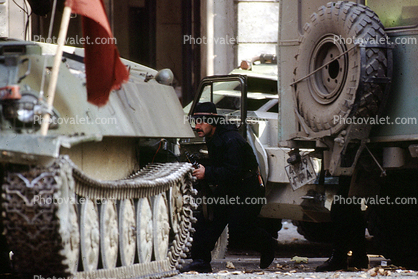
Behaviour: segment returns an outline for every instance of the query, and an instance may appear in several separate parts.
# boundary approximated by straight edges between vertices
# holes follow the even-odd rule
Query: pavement
[[[279,247],[276,253],[276,258],[268,269],[261,270],[259,267],[259,256],[251,251],[237,250],[228,251],[225,258],[220,260],[212,260],[212,265],[213,273],[200,274],[195,272],[183,273],[171,278],[234,278],[238,279],[245,278],[302,278],[306,279],[313,278],[386,278],[392,277],[401,278],[418,278],[418,272],[404,269],[391,265],[383,256],[377,255],[369,254],[370,268],[363,270],[337,271],[335,272],[315,272],[315,268],[326,260],[330,254],[332,249],[331,244],[326,244],[312,243],[308,241],[301,235],[297,232],[297,228],[289,221],[284,220],[282,229],[279,233],[278,239]],[[192,260],[187,260],[186,264],[190,262]]]
[[[238,279],[245,278],[302,278],[306,279],[315,278],[344,278],[348,279],[357,278],[390,278],[394,277],[399,278],[418,278],[418,271],[406,270],[399,267],[388,265],[386,259],[379,255],[369,255],[370,269],[345,271],[325,272],[314,272],[316,267],[324,262],[328,258],[314,258],[310,257],[288,258],[276,258],[268,269],[263,270],[259,269],[259,258],[252,256],[243,256],[235,257],[232,255],[227,255],[225,259],[212,261],[213,272],[200,274],[196,272],[191,272],[185,273],[172,277],[177,279],[182,278],[234,278]],[[303,262],[297,263],[298,258]]]

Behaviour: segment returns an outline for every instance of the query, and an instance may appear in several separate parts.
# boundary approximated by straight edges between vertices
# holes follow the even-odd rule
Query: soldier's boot
[[[365,224],[364,222],[363,226],[358,226],[358,227],[354,232],[354,234],[352,238],[352,242],[350,246],[352,251],[352,255],[349,259],[348,262],[348,266],[352,268],[363,269],[367,269],[369,265],[369,259],[367,255],[367,251],[366,249],[367,245],[365,235]]]
[[[263,245],[263,249],[261,249],[260,264],[260,269],[264,269],[268,268],[273,261],[275,257],[275,251],[278,246],[277,240],[273,239],[266,231],[266,243]]]
[[[260,268],[263,269],[268,268],[273,261],[275,257],[275,251],[274,246],[272,246],[262,252],[260,258]]]
[[[369,260],[365,247],[365,242],[364,240],[364,245],[360,247],[353,248],[351,257],[348,261],[348,267],[350,267],[360,269],[368,269],[369,267]]]
[[[186,266],[181,269],[180,270],[181,273],[187,272],[194,271],[201,273],[208,273],[212,272],[211,263],[201,259],[194,259],[193,262]]]
[[[316,271],[319,272],[330,271],[343,270],[347,269],[347,253],[342,251],[334,250],[333,251],[331,257],[326,261],[322,264],[320,266],[316,267]]]
[[[353,255],[349,261],[348,264],[349,267],[360,269],[368,269],[369,267],[369,259],[367,255],[363,255],[357,256]]]

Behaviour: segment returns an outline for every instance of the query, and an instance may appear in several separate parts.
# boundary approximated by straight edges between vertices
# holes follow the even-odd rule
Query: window
[[[397,27],[417,25],[418,23],[418,0],[367,0],[366,5],[370,7],[379,17],[382,23],[386,27]]]

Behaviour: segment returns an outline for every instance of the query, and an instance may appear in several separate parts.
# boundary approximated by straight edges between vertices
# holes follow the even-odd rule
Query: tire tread
[[[356,116],[375,116],[385,100],[383,94],[385,84],[363,84],[364,91],[360,94],[357,89],[353,90],[348,86],[345,93],[346,97],[339,96],[334,102],[340,102],[338,109],[332,108],[322,105],[323,109],[312,112],[312,102],[317,102],[311,97],[303,97],[302,94],[311,94],[308,92],[304,92],[299,85],[296,94],[298,110],[301,116],[305,119],[305,123],[315,132],[332,129],[335,134],[345,127],[340,126],[336,127],[339,123],[333,123],[334,114],[341,117]],[[329,3],[325,6],[321,6],[318,10],[318,12],[311,15],[311,22],[305,24],[304,28],[305,32],[303,36],[296,60],[295,74],[302,70],[301,65],[307,61],[300,61],[302,52],[306,50],[306,44],[310,43],[308,39],[310,33],[316,28],[321,28],[320,21],[327,25],[327,22],[341,20],[346,23],[344,33],[349,34],[353,31],[357,38],[371,41],[385,38],[385,33],[383,27],[376,14],[367,7],[350,2],[344,2],[340,1],[336,3]],[[366,77],[386,77],[386,71],[388,64],[384,49],[378,48],[368,48],[366,52],[366,69],[365,73]],[[349,71],[346,82],[355,84],[360,77]],[[354,63],[353,69],[356,68],[356,72],[360,72],[357,63]],[[355,49],[353,55],[360,55],[360,51]],[[355,98],[347,96],[356,94]]]

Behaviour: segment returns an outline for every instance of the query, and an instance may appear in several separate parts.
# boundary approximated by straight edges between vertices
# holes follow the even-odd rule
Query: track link
[[[191,165],[187,163],[170,163],[151,165],[144,168],[125,179],[114,181],[105,181],[94,179],[85,175],[68,157],[62,156],[50,168],[34,168],[24,172],[14,171],[6,172],[2,190],[2,216],[7,240],[14,254],[13,263],[20,278],[33,278],[33,275],[41,275],[45,277],[61,277],[74,276],[74,278],[159,278],[172,275],[177,273],[176,267],[180,267],[188,249],[191,245],[192,223],[195,219],[192,215],[192,209],[195,205],[190,197],[195,191],[192,186]],[[118,202],[125,199],[151,198],[159,194],[168,195],[168,190],[175,185],[180,191],[183,202],[176,209],[180,216],[175,234],[171,228],[167,259],[142,263],[137,262],[128,266],[123,266],[119,263],[116,267],[107,269],[101,268],[89,271],[83,271],[83,265],[79,259],[80,237],[79,228],[79,211],[76,206],[80,201],[89,199],[96,203],[105,200],[114,200]]]

